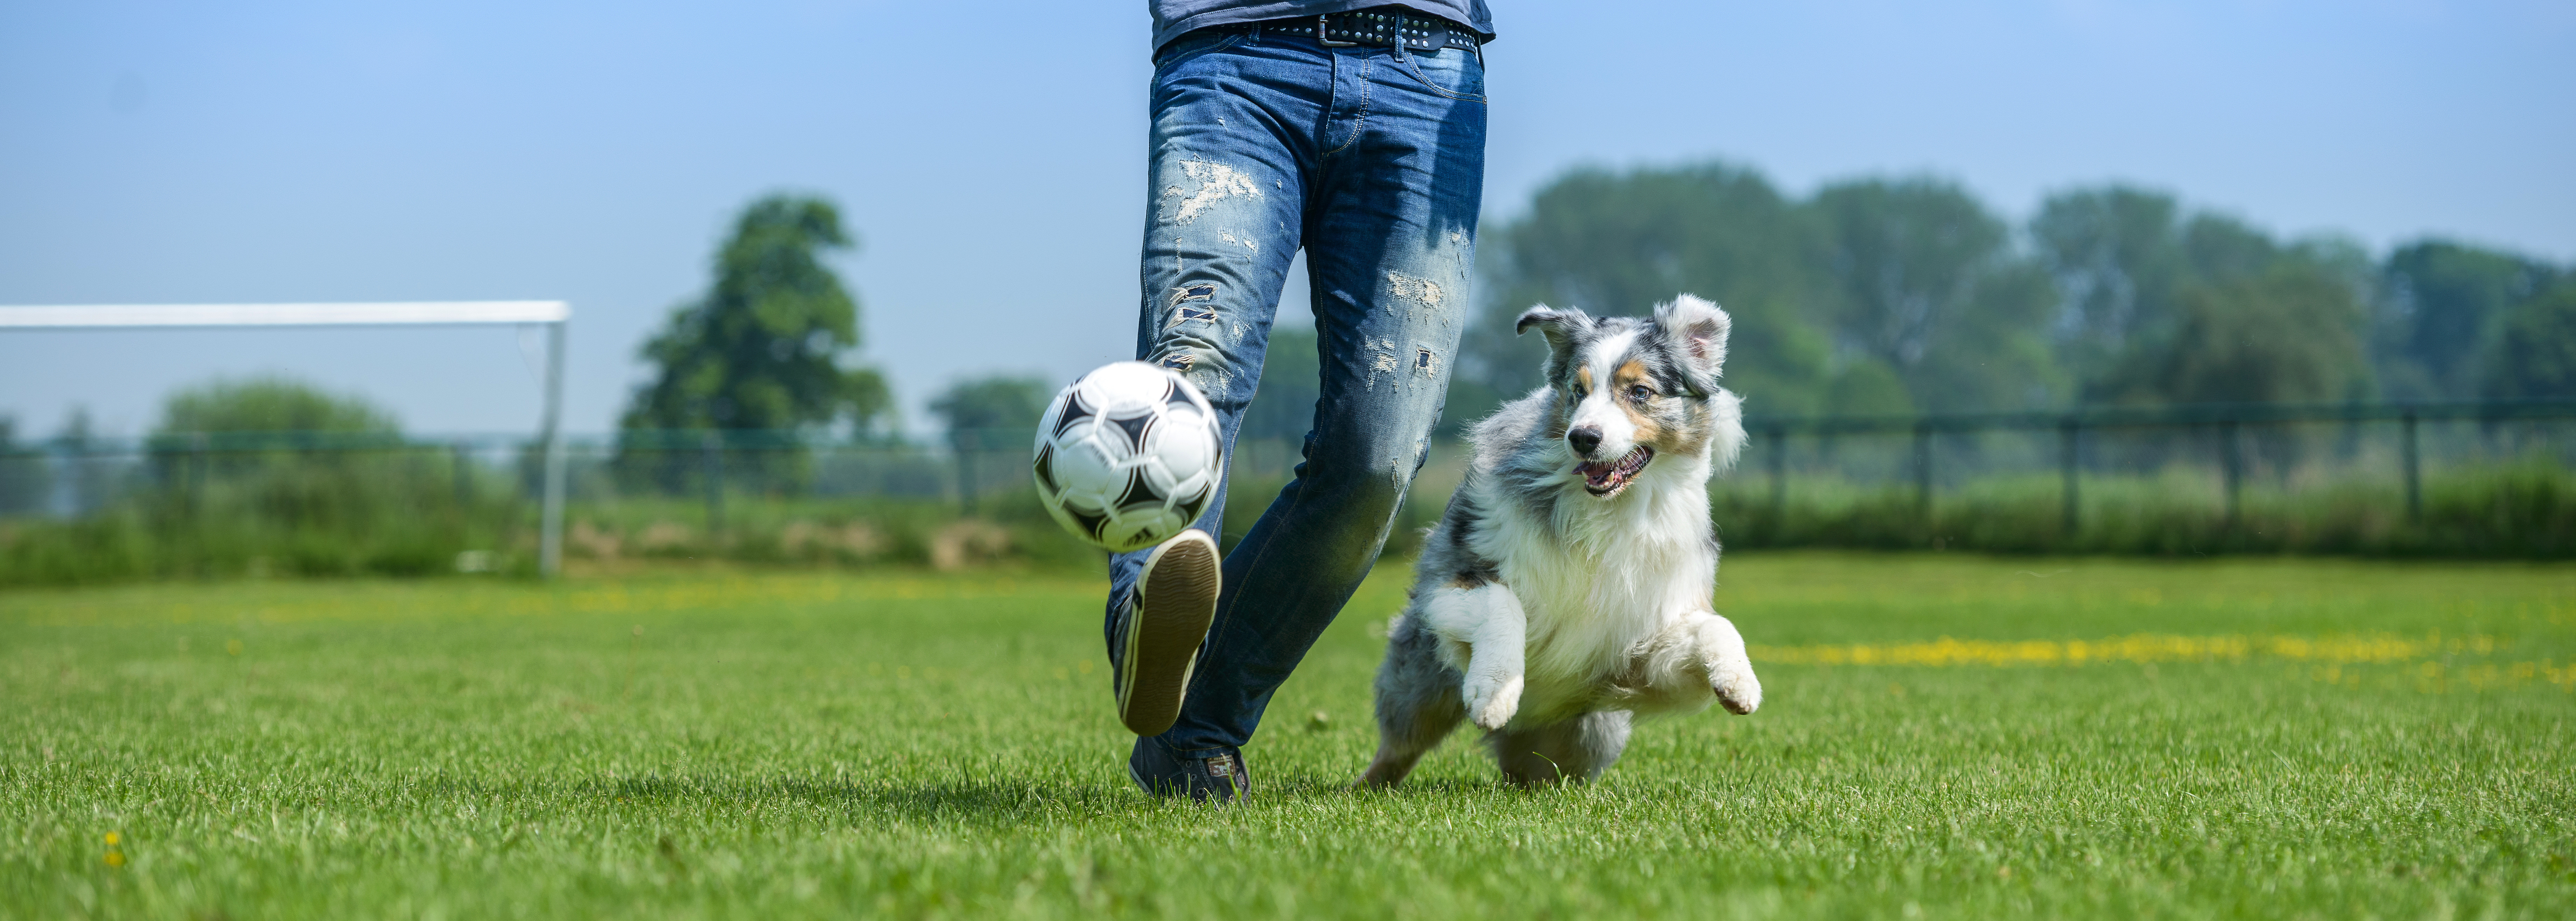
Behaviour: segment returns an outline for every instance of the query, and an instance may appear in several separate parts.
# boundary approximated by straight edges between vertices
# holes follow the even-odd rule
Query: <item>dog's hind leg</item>
[[[1542,727],[1494,732],[1486,738],[1507,780],[1525,787],[1568,781],[1584,782],[1598,777],[1618,760],[1630,735],[1631,714],[1625,711],[1600,711]]]
[[[1440,638],[1409,614],[1397,619],[1391,627],[1387,654],[1375,682],[1376,716],[1382,736],[1379,752],[1355,785],[1381,789],[1402,781],[1423,755],[1439,744],[1466,716],[1460,694],[1461,674],[1444,663],[1439,648]]]

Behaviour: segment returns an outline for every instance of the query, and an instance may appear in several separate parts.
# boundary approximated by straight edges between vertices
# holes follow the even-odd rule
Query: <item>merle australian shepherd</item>
[[[1738,715],[1756,710],[1762,692],[1736,628],[1711,608],[1718,554],[1706,490],[1708,478],[1732,465],[1744,441],[1739,397],[1717,386],[1730,326],[1728,315],[1708,301],[1686,295],[1656,308],[1651,318],[1594,318],[1579,310],[1535,308],[1520,316],[1515,330],[1543,332],[1549,348],[1544,386],[1507,405],[1474,429],[1472,466],[1427,540],[1407,607],[1392,624],[1387,655],[1374,685],[1382,745],[1360,784],[1395,785],[1464,718],[1482,728],[1505,776],[1522,785],[1594,778],[1620,757],[1635,715],[1696,711],[1715,701]]]

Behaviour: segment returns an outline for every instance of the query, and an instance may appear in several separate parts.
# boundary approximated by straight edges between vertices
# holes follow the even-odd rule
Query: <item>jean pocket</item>
[[[1400,68],[1427,89],[1449,98],[1480,103],[1487,102],[1483,81],[1482,64],[1477,52],[1469,49],[1449,48],[1429,57],[1419,54],[1407,54]]]
[[[1157,71],[1186,58],[1222,50],[1235,44],[1249,33],[1201,30],[1186,34],[1168,43],[1153,56],[1153,64]]]

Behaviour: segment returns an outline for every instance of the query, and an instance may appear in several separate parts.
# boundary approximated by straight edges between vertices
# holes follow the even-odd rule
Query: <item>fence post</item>
[[[977,429],[961,429],[953,433],[952,443],[957,471],[957,481],[962,514],[972,516],[976,511],[979,480],[976,455],[980,446]]]
[[[2241,521],[2241,485],[2243,474],[2243,464],[2238,421],[2230,419],[2219,423],[2222,469],[2225,497],[2225,524],[2232,531]]]
[[[2079,458],[2080,420],[2071,413],[2060,421],[2062,497],[2062,535],[2070,539],[2077,533],[2080,522]]]
[[[563,429],[561,409],[568,321],[560,319],[546,325],[547,333],[546,346],[545,407],[542,419],[543,459],[539,546],[539,565],[541,577],[551,580],[561,575],[562,539],[567,502],[569,457]]]
[[[709,535],[712,539],[724,530],[723,483],[724,476],[721,439],[714,430],[706,430],[701,432],[701,452],[702,472],[705,483],[704,497]]]
[[[1914,453],[1917,499],[1920,514],[1928,520],[1931,514],[1933,489],[1932,454],[1932,429],[1929,421],[1917,421],[1914,430]]]
[[[2401,415],[2402,439],[2401,452],[2405,491],[2407,517],[2410,524],[2420,524],[2422,517],[2418,425],[2418,416],[2411,407]]]
[[[1786,445],[1787,427],[1783,424],[1774,424],[1767,429],[1771,442],[1769,457],[1771,527],[1774,539],[1778,539],[1785,531],[1785,519],[1788,490],[1786,478]]]

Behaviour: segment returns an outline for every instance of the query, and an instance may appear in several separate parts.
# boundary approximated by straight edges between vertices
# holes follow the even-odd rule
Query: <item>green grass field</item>
[[[0,914],[12,917],[1066,916],[1106,911],[1203,919],[1284,916],[2126,917],[2565,918],[2576,901],[2576,567],[2246,560],[2203,563],[1778,554],[1729,558],[1717,601],[1752,641],[1768,694],[1757,716],[1705,714],[1642,725],[1626,758],[1601,784],[1536,791],[1506,789],[1462,736],[1391,795],[1345,790],[1374,745],[1366,689],[1404,567],[1385,565],[1279,697],[1249,755],[1256,797],[1228,811],[1149,801],[1130,787],[1101,664],[1096,580],[1054,575],[668,574],[547,586],[506,582],[238,582],[0,593]]]

